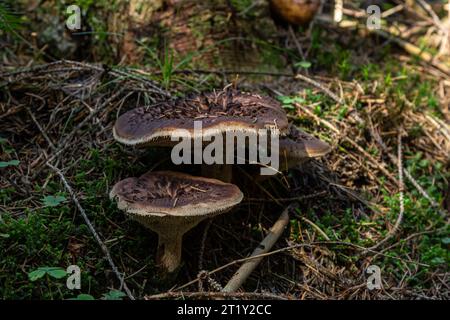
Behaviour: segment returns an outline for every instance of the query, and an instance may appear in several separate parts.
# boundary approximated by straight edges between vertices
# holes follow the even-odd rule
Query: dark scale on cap
[[[202,129],[216,129],[220,132],[232,130],[252,131],[265,128],[269,129],[278,128],[283,135],[287,130],[288,123],[286,114],[279,103],[270,97],[240,92],[232,89],[228,89],[223,91],[189,96],[172,100],[160,102],[152,106],[136,108],[122,115],[117,121],[114,128],[115,139],[123,143],[132,145],[145,143],[157,142],[168,138],[173,130],[182,129],[193,131],[195,120],[202,120]]]
[[[203,220],[228,211],[242,201],[243,195],[237,186],[217,180],[200,177],[196,177],[181,173],[165,171],[149,172],[137,178],[128,178],[117,183],[113,188],[110,194],[111,199],[117,200],[118,208],[125,211],[130,217],[158,234],[158,244],[156,261],[164,274],[173,272],[180,266],[181,260],[183,235]]]
[[[128,208],[143,211],[143,214],[151,213],[154,208],[156,213],[166,209],[173,212],[177,211],[182,212],[184,207],[194,207],[198,205],[211,206],[211,212],[220,211],[221,207],[214,209],[217,204],[229,199],[230,204],[234,204],[242,199],[242,194],[236,186],[213,179],[199,177],[195,177],[181,173],[166,171],[160,171],[158,172],[149,172],[137,178],[128,178],[117,183],[114,187],[111,193],[111,197],[116,198],[118,202],[123,204]],[[185,215],[190,216],[189,212],[184,212]]]

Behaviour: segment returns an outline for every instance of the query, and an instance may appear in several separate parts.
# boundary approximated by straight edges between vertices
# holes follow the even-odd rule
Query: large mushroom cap
[[[194,220],[202,219],[219,214],[228,210],[240,202],[244,196],[237,186],[217,180],[200,177],[196,177],[186,174],[167,171],[160,171],[156,172],[149,172],[137,178],[127,178],[117,183],[113,188],[110,194],[110,197],[117,200],[118,207],[134,217],[145,217],[154,220],[162,219],[167,220],[173,219]]]
[[[228,89],[223,91],[204,94],[162,102],[146,107],[140,107],[127,112],[118,118],[114,127],[114,138],[120,142],[129,145],[143,144],[156,145],[174,145],[170,138],[176,129],[185,129],[194,135],[194,120],[202,120],[203,137],[209,136],[230,131],[238,131],[256,134],[259,129],[270,129],[277,128],[281,134],[286,133],[288,126],[287,117],[279,102],[269,97]]]

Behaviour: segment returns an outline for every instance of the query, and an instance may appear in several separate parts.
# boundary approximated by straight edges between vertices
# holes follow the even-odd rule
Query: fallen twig
[[[390,29],[379,30],[375,29],[376,30],[371,30],[375,33],[394,42],[408,53],[413,55],[428,63],[441,71],[446,74],[450,76],[450,68],[447,64],[437,61],[433,55],[428,52],[422,51],[424,50],[399,37],[398,32],[394,33],[394,31]]]
[[[376,244],[368,249],[374,250],[376,249],[393,237],[398,230],[403,219],[404,213],[404,188],[403,171],[402,150],[401,129],[398,134],[398,162],[399,188],[399,201],[400,205],[399,214],[397,219],[392,229],[388,233],[385,238],[384,238]]]
[[[406,168],[403,168],[403,173],[406,178],[410,181],[423,197],[427,199],[430,203],[433,208],[437,210],[440,215],[445,218],[447,215],[444,210],[442,210],[439,204],[433,199],[431,197],[419,184],[409,172]],[[376,132],[370,117],[368,118],[370,125],[370,130],[371,134],[375,140],[379,144],[381,148],[388,156],[392,163],[397,163],[396,157],[390,153],[387,147],[384,143],[379,134]]]
[[[297,38],[292,27],[292,26],[289,25],[289,33],[296,47],[299,54],[304,61],[305,59],[305,55],[302,48],[300,43]]]
[[[283,300],[287,300],[287,298],[282,295],[277,294],[250,292],[196,292],[165,292],[167,293],[158,294],[150,296],[145,297],[146,300],[157,300],[171,298],[209,298],[239,298],[260,299]]]
[[[270,250],[281,235],[285,229],[289,221],[289,216],[288,212],[291,207],[292,206],[288,206],[282,213],[270,230],[269,234],[263,239],[259,246],[255,249],[250,257],[257,256],[266,253]],[[264,257],[259,257],[261,258],[253,259],[248,261],[243,264],[229,281],[225,287],[221,292],[234,292],[240,288],[241,286],[261,261]]]
[[[305,217],[301,217],[302,219],[310,225],[317,231],[328,241],[330,241],[330,239],[324,231],[316,224],[310,220]]]
[[[325,86],[318,82],[304,75],[300,74],[296,74],[295,77],[295,79],[299,79],[312,85],[320,90],[326,94],[338,103],[341,104],[343,103],[342,99],[325,87]]]
[[[127,295],[131,300],[136,300],[127,286],[124,280],[124,276],[122,276],[118,269],[113,261],[108,249],[99,236],[92,224],[85,211],[81,206],[72,188],[71,188],[62,172],[59,169],[47,162],[46,165],[53,170],[58,174],[66,189],[69,193],[73,201],[84,219],[86,224],[93,235],[95,239],[101,248],[113,271],[117,277],[120,282],[121,286],[125,291]]]
[[[436,61],[435,56],[400,37],[400,33],[397,29],[392,27],[388,28],[383,27],[380,29],[371,29],[367,28],[365,24],[359,22],[354,20],[343,20],[337,24],[331,18],[321,15],[316,18],[322,22],[339,26],[345,28],[362,28],[366,29],[369,33],[373,33],[383,37],[395,43],[408,53],[417,57],[433,66],[441,71],[447,75],[450,75],[450,67],[446,64],[442,62]],[[363,18],[367,17],[365,14]]]
[[[26,110],[29,114],[35,124],[47,142],[51,148],[52,150],[56,150],[56,148],[54,144],[40,124],[33,113],[32,112],[29,107],[25,107]]]
[[[52,72],[50,68],[56,66],[62,65],[66,65],[71,67],[75,70],[94,70],[98,72],[104,73],[108,73],[118,78],[122,77],[129,78],[147,85],[147,91],[155,93],[169,98],[171,97],[170,93],[164,90],[157,86],[155,82],[149,79],[144,78],[138,75],[134,69],[128,69],[122,70],[115,68],[110,69],[106,67],[89,63],[76,61],[66,60],[61,60],[53,62],[47,64],[23,68],[9,72],[0,73],[0,78],[14,77],[18,75],[27,74],[32,74],[36,72],[43,72],[45,73]],[[12,80],[7,80],[7,83],[12,82]]]
[[[313,198],[322,196],[327,194],[327,191],[322,191],[308,195],[294,197],[286,198],[275,198],[275,200],[271,199],[261,198],[246,198],[246,202],[273,202],[277,201],[284,202],[288,202],[304,200],[311,199]]]
[[[429,267],[430,265],[419,262],[409,259],[404,259],[396,256],[385,254],[382,252],[378,251],[349,242],[341,241],[315,241],[317,242],[303,243],[297,244],[282,248],[269,252],[232,261],[213,270],[208,272],[207,272],[209,276],[223,270],[231,266],[252,260],[270,256],[276,254],[292,250],[294,249],[306,247],[311,248],[316,248],[321,246],[334,245],[340,245],[354,248],[356,250],[360,251],[364,253],[370,252],[384,257],[425,267]],[[198,276],[197,278],[186,283],[174,289],[174,292],[178,291],[191,285],[196,284],[199,280]]]

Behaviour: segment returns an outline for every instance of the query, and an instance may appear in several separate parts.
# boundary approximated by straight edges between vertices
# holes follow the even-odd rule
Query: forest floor
[[[266,5],[251,6],[251,0],[230,1],[231,6],[220,1],[214,6],[192,4],[179,12],[170,7],[153,8],[147,17],[137,16],[134,22],[120,20],[123,5],[103,1],[78,1],[83,8],[83,33],[71,34],[64,28],[65,6],[45,4],[36,8],[22,6],[16,10],[25,13],[16,26],[0,34],[0,299],[126,299],[125,284],[135,298],[161,298],[170,290],[169,298],[198,291],[197,297],[210,298],[229,280],[240,264],[231,262],[250,256],[286,206],[291,205],[289,226],[272,250],[243,285],[241,297],[276,297],[289,299],[450,299],[449,247],[450,173],[450,75],[434,61],[425,61],[405,50],[395,37],[369,32],[361,19],[350,16],[358,24],[338,26],[325,18],[316,20],[308,30],[289,31],[275,26],[268,15]],[[162,149],[137,149],[121,145],[113,140],[112,127],[118,116],[129,109],[173,96],[222,88],[231,82],[242,90],[268,94],[280,100],[291,122],[333,146],[330,154],[263,182],[255,182],[242,166],[234,169],[245,198],[235,211],[198,225],[185,236],[182,269],[169,281],[159,280],[154,262],[157,236],[125,216],[107,196],[113,184],[122,179],[158,169],[170,169],[198,174],[198,166],[175,166],[170,163],[170,151]],[[418,18],[403,9],[386,18],[387,25],[397,22],[411,31],[405,39],[437,57],[437,50],[423,40],[425,33],[433,27],[433,19]],[[120,283],[74,201],[75,197],[107,248],[125,282]],[[81,290],[71,290],[66,287],[66,267],[76,264],[81,270]],[[367,267],[380,267],[382,288],[369,290]],[[55,169],[56,167],[73,190],[72,196]],[[124,22],[138,26],[121,34]],[[207,277],[198,278],[201,270],[209,271]]]

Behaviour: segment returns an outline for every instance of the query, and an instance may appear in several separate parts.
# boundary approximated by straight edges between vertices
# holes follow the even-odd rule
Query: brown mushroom
[[[117,201],[118,208],[126,212],[130,217],[158,234],[159,240],[156,260],[163,270],[170,273],[176,270],[180,264],[181,260],[182,237],[189,230],[205,219],[226,212],[242,201],[243,195],[237,186],[217,180],[168,171],[160,171],[158,172],[149,172],[137,178],[127,178],[117,183],[110,193],[110,198]]]
[[[305,26],[309,24],[312,20],[316,14],[320,6],[320,0],[270,0],[270,10],[273,17],[276,22],[282,25],[289,24],[296,26]]]
[[[288,170],[294,166],[302,163],[308,159],[322,157],[332,150],[331,149],[330,145],[323,141],[309,134],[302,131],[293,125],[289,125],[289,133],[279,141],[279,151],[281,171]]]
[[[224,135],[230,132],[240,132],[244,134],[258,134],[260,129],[278,129],[281,134],[287,133],[288,123],[287,117],[279,102],[269,97],[260,95],[240,92],[229,88],[222,91],[197,95],[168,101],[164,101],[148,107],[140,107],[127,112],[118,118],[114,127],[114,136],[117,141],[129,145],[168,146],[173,146],[178,143],[171,140],[173,133],[182,129],[186,130],[190,137],[208,139],[219,133]],[[231,178],[231,164],[214,164],[209,166],[202,165],[202,172],[210,177],[217,178],[229,182]],[[194,123],[197,119],[202,121],[202,137],[195,136]]]
[[[280,138],[279,142],[277,155],[279,160],[279,168],[278,172],[286,171],[298,165],[299,165],[312,158],[317,158],[325,155],[332,150],[331,149],[330,145],[323,141],[309,134],[304,132],[293,125],[289,125],[289,133],[286,135]],[[261,182],[266,180],[272,176],[268,175],[260,175],[259,166],[251,166],[246,170],[250,171],[250,175],[257,181]]]

